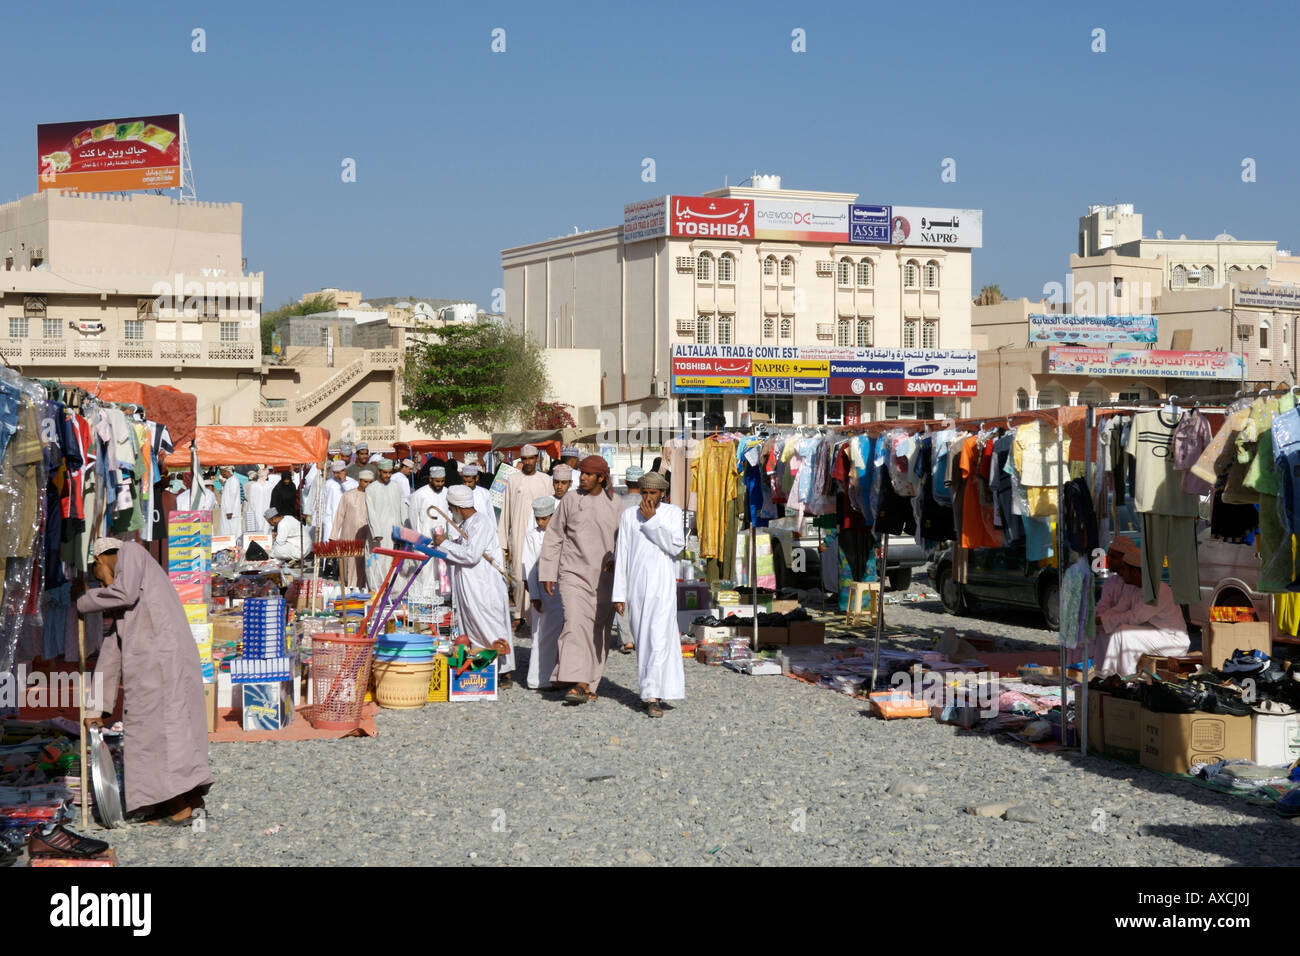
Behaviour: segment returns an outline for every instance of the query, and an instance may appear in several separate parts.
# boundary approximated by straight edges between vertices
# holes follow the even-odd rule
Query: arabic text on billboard
[[[823,242],[847,242],[849,234],[849,206],[844,203],[778,199],[756,199],[755,204],[755,236],[762,239]]]
[[[1138,349],[1134,350],[1051,347],[1048,354],[1048,373],[1053,374],[1097,376],[1118,375],[1202,379],[1238,380],[1242,372],[1241,357],[1233,353],[1210,351],[1177,351]]]
[[[1157,341],[1158,320],[1156,315],[1118,315],[1096,316],[1069,314],[1029,314],[1029,341],[1035,342],[1083,343],[1088,342],[1122,342],[1153,343]]]
[[[1243,289],[1238,288],[1235,293],[1235,305],[1242,305],[1293,310],[1300,309],[1300,287],[1292,285],[1284,286],[1267,286]]]
[[[673,196],[669,196],[669,234],[673,236],[748,239],[754,238],[754,203],[750,200],[743,200],[708,197]]]
[[[899,206],[892,205],[890,245],[905,246],[958,248],[982,248],[982,210]]]
[[[680,394],[838,395],[843,396],[971,396],[977,394],[977,353],[973,350],[898,349],[675,344],[672,356],[674,391]]]
[[[55,188],[85,191],[118,191],[177,187],[181,185],[181,140],[182,118],[179,113],[152,116],[37,125],[38,182],[40,190]]]
[[[624,242],[633,242],[645,239],[661,237],[667,235],[667,219],[668,197],[663,196],[628,204],[624,208]]]

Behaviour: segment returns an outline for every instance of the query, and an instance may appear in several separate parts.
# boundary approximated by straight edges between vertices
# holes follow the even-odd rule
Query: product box
[[[239,536],[225,535],[213,536],[211,540],[211,549],[213,553],[223,551],[236,550]]]
[[[196,645],[198,649],[203,681],[206,683],[215,681],[216,677],[215,666],[212,651],[212,644],[210,643]]]
[[[707,584],[691,582],[679,582],[677,586],[677,611],[695,611],[703,613],[709,609],[711,602],[710,591]]]
[[[1105,691],[1090,689],[1088,693],[1087,708],[1087,730],[1088,748],[1090,752],[1099,754],[1104,753],[1105,748],[1104,725],[1104,716],[1111,699],[1112,695]]]
[[[195,549],[187,549],[179,555],[168,554],[168,572],[186,571],[191,572],[205,572],[211,570],[211,556],[208,552]]]
[[[696,618],[703,616],[707,616],[707,612],[697,610],[685,611],[677,611],[678,634],[690,634],[694,625],[693,623]]]
[[[1153,673],[1162,680],[1176,680],[1185,675],[1193,673],[1201,666],[1201,654],[1182,657],[1169,657],[1156,655],[1142,654],[1139,659],[1137,674],[1143,674],[1149,672]]]
[[[1108,756],[1135,763],[1139,761],[1142,747],[1142,708],[1140,702],[1122,699],[1111,696],[1103,703],[1102,718],[1104,753]]]
[[[800,607],[800,601],[796,599],[780,600],[773,599],[771,602],[770,608],[772,613],[776,613],[787,614],[796,610]]]
[[[821,645],[825,643],[825,623],[816,621],[792,621],[788,628],[789,638],[787,642],[791,645],[805,646],[812,645]]]
[[[217,705],[219,709],[234,709],[233,681],[228,671],[216,671]]]
[[[735,628],[730,626],[718,626],[692,625],[690,633],[697,643],[717,643],[729,640],[734,636]]]
[[[241,696],[240,712],[243,729],[247,731],[280,730],[287,727],[293,720],[292,690],[290,681],[240,684]]]
[[[213,512],[209,511],[185,511],[177,510],[168,512],[168,523],[169,529],[177,524],[193,523],[206,524],[211,527]]]
[[[1252,715],[1252,760],[1263,767],[1294,763],[1300,756],[1300,714],[1282,715],[1257,714]]]
[[[1251,716],[1229,716],[1199,712],[1188,714],[1157,713],[1142,709],[1140,714],[1141,746],[1140,760],[1143,767],[1164,773],[1187,774],[1194,763],[1211,763],[1225,759],[1250,759],[1252,744]]]
[[[205,682],[203,686],[204,690],[204,710],[208,734],[215,732],[218,713],[218,701],[217,684]]]
[[[1271,626],[1268,622],[1232,623],[1209,622],[1203,632],[1203,661],[1205,666],[1212,669],[1221,669],[1225,660],[1231,658],[1233,651],[1239,649],[1243,651],[1259,650],[1272,655]]]
[[[751,646],[786,645],[791,644],[789,627],[773,627],[759,626],[758,631],[758,644],[754,645],[754,628],[750,626],[738,626],[734,629],[736,639],[750,639]]]
[[[448,684],[448,698],[450,702],[484,700],[495,701],[498,695],[497,682],[497,661],[493,661],[484,669],[477,671],[468,670],[459,675],[450,674]]]
[[[175,528],[169,528],[168,542],[169,552],[188,549],[211,549],[212,537],[210,533],[193,532],[189,533],[178,533]]]
[[[169,578],[183,605],[196,605],[201,604],[206,607],[211,595],[211,574],[207,572],[170,572]]]
[[[434,669],[431,677],[428,696],[425,702],[448,702],[449,672],[448,659],[445,655],[439,654],[434,657]]]

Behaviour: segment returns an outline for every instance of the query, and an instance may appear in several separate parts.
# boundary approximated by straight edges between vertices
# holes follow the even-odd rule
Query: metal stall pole
[[[1057,408],[1058,503],[1056,536],[1056,557],[1058,572],[1057,607],[1058,615],[1058,638],[1060,671],[1061,715],[1060,724],[1062,745],[1066,746],[1068,729],[1066,718],[1068,709],[1067,686],[1067,656],[1064,641],[1064,621],[1061,613],[1065,551],[1065,536],[1062,518],[1064,501],[1064,477],[1065,457],[1063,453],[1063,443],[1064,439],[1061,409]]]
[[[1080,754],[1087,757],[1088,749],[1088,726],[1089,714],[1088,710],[1089,698],[1088,686],[1090,673],[1089,656],[1090,645],[1086,645],[1081,656],[1083,663],[1082,667],[1080,700],[1076,702],[1076,709],[1079,714]],[[1084,435],[1084,459],[1086,493],[1090,495],[1093,475],[1092,446],[1092,437],[1094,413],[1093,407],[1090,403],[1085,410]],[[1084,555],[1089,565],[1088,587],[1092,587],[1094,583],[1091,570],[1092,554]]]
[[[872,681],[869,694],[875,691],[878,678],[880,648],[883,632],[885,607],[884,592],[885,571],[887,562],[888,538],[887,534],[879,534],[877,565],[877,579],[878,591],[876,625],[873,654]]]
[[[88,826],[88,808],[91,797],[91,791],[88,783],[89,771],[88,765],[85,686],[86,663],[85,644],[85,618],[78,614],[78,639],[79,671],[77,680],[80,724],[79,729],[80,802],[80,826],[84,831]],[[105,816],[102,809],[101,817]]]

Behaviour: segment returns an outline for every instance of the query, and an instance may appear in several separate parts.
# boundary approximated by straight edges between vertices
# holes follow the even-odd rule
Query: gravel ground
[[[864,715],[863,702],[783,677],[749,677],[687,661],[687,700],[653,721],[637,710],[635,657],[613,654],[598,703],[568,709],[554,696],[513,688],[497,704],[431,705],[417,711],[383,711],[374,740],[213,745],[214,788],[205,832],[134,828],[109,834],[123,865],[689,864],[1052,865],[1208,866],[1300,863],[1300,830],[1270,810],[1112,760],[1038,751],[1006,740],[923,720],[881,721]],[[1034,613],[987,609],[974,618],[954,619],[934,599],[889,608],[890,630],[935,635],[945,627],[999,637],[999,649],[1053,645]],[[972,815],[967,808],[1001,803],[1014,806],[1005,819]]]

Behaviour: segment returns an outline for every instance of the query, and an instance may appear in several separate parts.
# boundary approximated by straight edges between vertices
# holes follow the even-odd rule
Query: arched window
[[[864,259],[857,264],[857,285],[860,287],[870,287],[872,284],[872,263],[869,259]]]
[[[775,320],[770,317],[765,317],[763,321],[762,330],[762,336],[764,340],[769,340],[775,337]]]
[[[780,324],[780,336],[781,340],[789,340],[792,336],[792,321],[788,318],[782,318]]]
[[[763,263],[763,275],[766,277],[774,277],[777,272],[777,261],[775,256],[768,256]]]
[[[1108,401],[1108,392],[1099,383],[1092,382],[1078,392],[1077,405],[1100,404]]]
[[[927,289],[939,289],[939,268],[938,263],[934,261],[929,261],[924,268],[924,287]]]
[[[696,340],[698,344],[711,344],[710,333],[711,316],[703,314],[698,316],[696,327]]]
[[[867,348],[872,346],[873,337],[872,320],[868,319],[859,319],[857,325],[856,346],[860,348]]]
[[[780,262],[780,274],[782,278],[794,278],[794,260],[792,256],[787,256]]]
[[[841,319],[837,322],[836,339],[836,345],[843,347],[852,345],[852,321],[845,319]]]
[[[720,314],[717,320],[717,343],[721,345],[732,345],[733,316],[729,314]]]
[[[1068,404],[1068,396],[1065,390],[1056,384],[1049,384],[1039,389],[1037,397],[1037,407],[1041,409],[1064,406]]]
[[[718,267],[718,281],[724,283],[730,283],[735,281],[735,261],[733,256],[729,253],[725,253],[719,258]]]
[[[1187,275],[1187,271],[1185,267],[1181,265],[1177,265],[1172,269],[1171,288],[1176,289],[1183,289],[1186,285]]]
[[[701,281],[710,281],[712,278],[712,256],[706,252],[700,255],[697,259],[697,279]]]
[[[837,265],[837,281],[839,286],[846,287],[850,285],[852,273],[852,263],[850,259],[846,257],[841,259]]]
[[[904,322],[903,333],[903,348],[914,348],[918,347],[919,330],[920,322],[913,320]]]
[[[1016,411],[1021,412],[1029,410],[1029,393],[1022,388],[1017,390],[1016,397]]]
[[[906,263],[904,267],[904,289],[914,289],[918,288],[919,276],[919,267],[917,261],[911,260]]]
[[[1214,284],[1214,270],[1209,264],[1202,267],[1200,276],[1201,284],[1209,286]]]
[[[1266,353],[1270,351],[1270,332],[1271,328],[1269,322],[1265,319],[1261,319],[1259,323],[1259,349],[1260,353]]]
[[[938,321],[927,321],[923,323],[922,331],[921,348],[934,349],[938,348]]]

